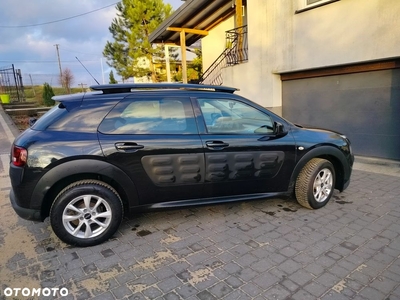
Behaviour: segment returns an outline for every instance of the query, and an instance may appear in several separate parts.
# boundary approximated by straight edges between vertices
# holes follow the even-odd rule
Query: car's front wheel
[[[110,186],[102,181],[94,180],[83,180],[71,184],[61,191],[52,205],[50,212],[50,221],[54,232],[61,240],[69,244],[83,247],[97,245],[109,239],[117,230],[123,218],[123,204],[117,192]]]
[[[299,174],[297,180],[296,179],[295,192],[296,198],[299,204],[310,209],[317,209],[326,205],[332,196],[335,185],[335,170],[331,162],[327,160],[319,158],[313,158],[303,168]]]

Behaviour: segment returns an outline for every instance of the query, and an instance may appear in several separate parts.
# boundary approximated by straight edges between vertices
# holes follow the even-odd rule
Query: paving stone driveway
[[[48,223],[35,223],[19,219],[10,207],[8,196],[10,185],[7,173],[7,155],[2,153],[0,163],[0,298],[14,299],[3,295],[6,288],[68,288],[69,296],[39,297],[45,299],[57,298],[66,299],[289,299],[400,299],[400,200],[400,178],[354,170],[350,188],[342,194],[336,193],[330,203],[324,208],[314,211],[303,208],[293,200],[288,201],[276,199],[132,215],[125,219],[117,235],[111,240],[101,245],[88,248],[77,248],[61,243],[52,232]]]

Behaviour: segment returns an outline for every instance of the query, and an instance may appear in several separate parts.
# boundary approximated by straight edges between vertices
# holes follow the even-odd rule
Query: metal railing
[[[227,57],[228,61],[228,65],[233,65],[241,63],[248,61],[248,43],[247,26],[243,26],[227,31],[226,32],[226,42],[227,48],[229,45],[233,45],[232,50]]]
[[[222,74],[222,69],[228,66],[234,65],[248,61],[248,45],[247,30],[247,26],[243,26],[227,31],[226,32],[226,46],[223,52],[219,56],[203,74],[200,79],[200,83],[206,84],[217,85],[222,85],[223,81]]]
[[[22,78],[20,69],[15,69],[13,64],[12,66],[4,67],[0,68],[0,94],[7,94],[12,102],[21,102],[25,100],[24,95],[24,87],[22,82]]]

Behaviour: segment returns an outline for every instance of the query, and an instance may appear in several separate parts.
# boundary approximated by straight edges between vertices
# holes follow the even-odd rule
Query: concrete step
[[[10,109],[6,108],[4,109],[7,114],[12,115],[34,115],[46,112],[52,108],[50,107],[33,107],[31,108],[18,108]]]
[[[4,105],[3,103],[3,107],[5,110],[10,109],[19,109],[34,108],[38,107],[38,105],[34,103],[32,104],[26,104],[16,105],[12,104]]]

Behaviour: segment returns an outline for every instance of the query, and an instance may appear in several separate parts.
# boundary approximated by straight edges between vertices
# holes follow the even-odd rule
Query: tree
[[[118,83],[114,76],[112,69],[109,74],[109,83],[112,84],[116,84]]]
[[[193,83],[198,83],[202,75],[202,53],[201,49],[195,49],[194,52],[196,56],[192,61],[192,62],[188,64],[187,69],[187,76],[188,82]],[[182,81],[182,70],[180,69],[178,73],[174,75],[174,80],[180,82]]]
[[[43,92],[42,96],[44,105],[49,106],[53,106],[55,103],[55,101],[51,98],[55,95],[53,90],[51,86],[47,83],[44,83],[43,88]]]
[[[71,85],[73,84],[74,78],[74,77],[71,70],[69,68],[65,68],[62,72],[62,74],[60,80],[61,85],[65,88],[68,94],[71,92]]]
[[[199,78],[201,77],[203,73],[202,66],[202,50],[200,49],[195,49],[194,51],[196,55],[196,56],[193,60],[190,66],[191,68],[197,72]]]
[[[163,48],[160,46],[153,46],[149,41],[149,36],[172,12],[172,6],[169,4],[164,4],[162,0],[123,0],[117,3],[116,7],[117,11],[117,17],[113,19],[112,23],[109,29],[114,41],[107,41],[103,53],[107,60],[108,65],[114,68],[123,80],[133,77],[142,77],[146,76],[152,79],[153,83],[157,81],[157,77],[153,62],[155,60],[162,60],[164,56]]]

